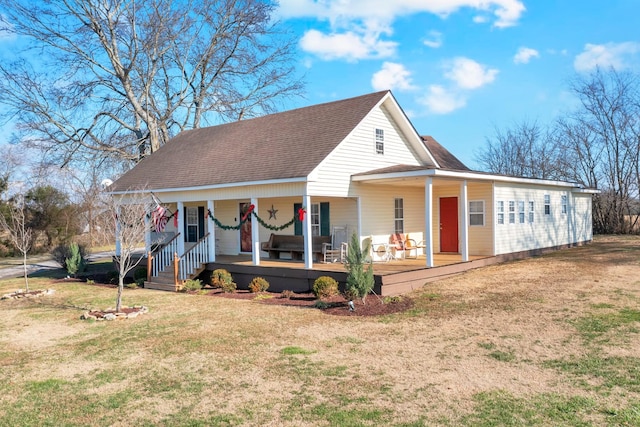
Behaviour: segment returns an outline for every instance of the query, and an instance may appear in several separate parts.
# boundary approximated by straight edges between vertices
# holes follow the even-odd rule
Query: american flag
[[[152,192],[151,194],[152,198],[156,204],[156,208],[151,212],[152,219],[154,226],[156,232],[163,232],[168,221],[169,217],[165,215],[168,210],[162,206],[160,201]]]

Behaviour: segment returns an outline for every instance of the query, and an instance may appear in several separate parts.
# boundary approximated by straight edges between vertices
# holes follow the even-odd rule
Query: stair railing
[[[184,281],[200,267],[209,260],[208,240],[210,234],[208,233],[201,237],[196,244],[184,253],[184,255],[180,258],[178,270],[178,278],[180,281]]]
[[[155,277],[167,267],[173,263],[174,255],[177,251],[178,245],[178,239],[181,233],[177,233],[167,242],[163,244],[155,251],[148,254],[148,279],[150,282],[151,277]]]

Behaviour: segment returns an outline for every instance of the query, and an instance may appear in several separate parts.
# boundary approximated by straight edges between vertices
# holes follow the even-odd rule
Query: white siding
[[[417,165],[421,164],[404,135],[383,106],[373,110],[356,128],[347,139],[340,144],[316,169],[310,178],[309,191],[311,195],[320,195],[345,197],[354,195],[350,178],[352,174],[400,164],[407,165]],[[384,130],[384,154],[376,154],[375,133],[376,128]]]
[[[470,255],[493,255],[494,204],[492,200],[492,183],[474,183],[470,182],[468,185],[468,201],[484,201],[484,205],[485,213],[483,226],[470,226],[468,237]]]
[[[496,254],[500,254],[572,244],[591,240],[591,199],[590,195],[573,194],[570,189],[554,187],[530,187],[501,184],[495,184],[495,199],[494,204],[501,200],[505,202],[505,224],[495,225],[496,233]],[[508,203],[511,199],[516,205],[516,220],[514,224],[509,223]],[[521,224],[518,220],[518,201],[524,201],[526,206],[525,223]],[[528,218],[528,201],[533,201],[535,206],[534,223],[529,223]],[[550,195],[550,214],[545,214],[544,195]],[[567,212],[563,214],[561,201],[563,195],[567,197]]]

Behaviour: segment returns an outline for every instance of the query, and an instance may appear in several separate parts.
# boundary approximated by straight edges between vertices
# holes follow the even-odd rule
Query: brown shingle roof
[[[431,136],[422,136],[421,138],[429,150],[435,158],[437,162],[442,169],[461,170],[471,170],[446,149]]]
[[[349,134],[389,91],[383,91],[348,99],[326,103],[231,123],[181,132],[157,151],[143,160],[117,180],[111,187],[110,191],[124,191],[131,188],[161,189],[205,186],[256,181],[305,177]]]

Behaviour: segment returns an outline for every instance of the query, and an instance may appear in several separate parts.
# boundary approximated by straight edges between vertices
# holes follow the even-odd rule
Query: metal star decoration
[[[277,219],[276,216],[276,212],[277,214],[278,210],[274,209],[273,203],[270,210],[268,210],[269,214],[269,219]]]

